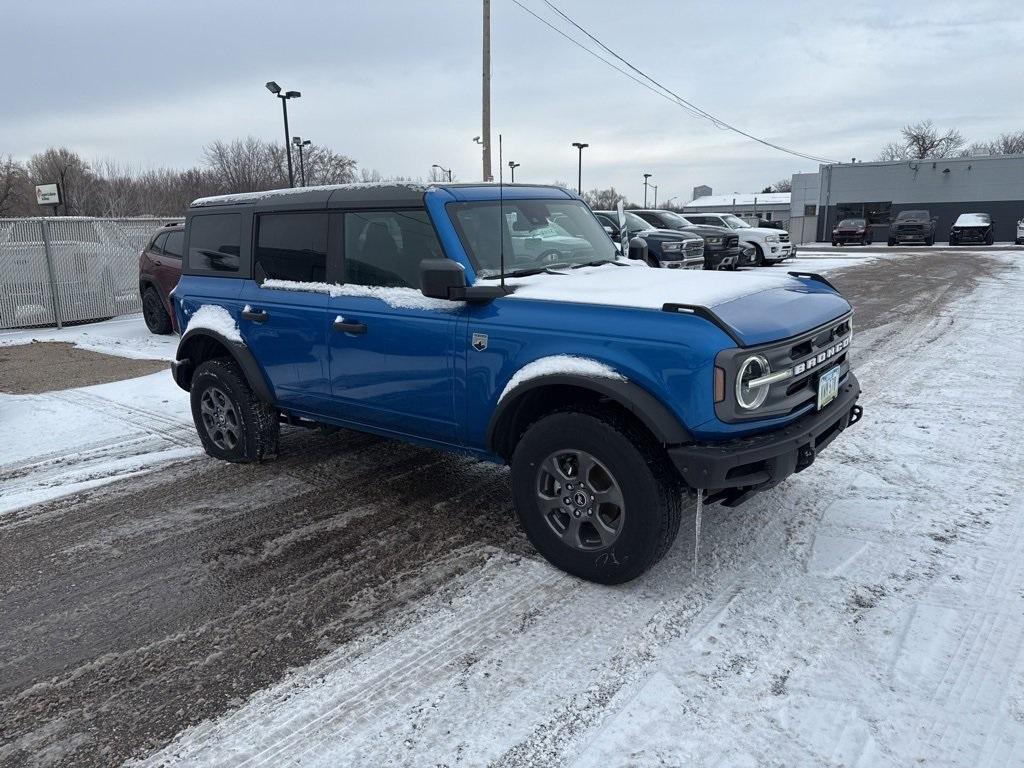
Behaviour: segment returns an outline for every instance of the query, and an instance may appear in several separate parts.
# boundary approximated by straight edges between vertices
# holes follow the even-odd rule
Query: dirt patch
[[[167,361],[123,358],[81,349],[67,342],[33,342],[28,344],[0,347],[0,392],[15,394],[32,394],[105,383],[146,375],[167,369]]]

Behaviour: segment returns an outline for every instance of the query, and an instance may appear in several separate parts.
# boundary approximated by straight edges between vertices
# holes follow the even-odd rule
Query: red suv
[[[140,255],[139,264],[139,288],[142,301],[144,318],[148,329],[155,334],[167,334],[178,329],[170,295],[181,276],[184,230],[180,223],[172,223],[156,232]]]

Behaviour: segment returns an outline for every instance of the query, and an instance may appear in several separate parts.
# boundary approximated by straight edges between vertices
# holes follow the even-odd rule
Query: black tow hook
[[[862,419],[863,407],[859,405],[854,405],[851,409],[847,425],[847,427],[854,425]]]
[[[795,470],[795,472],[799,472],[807,468],[814,462],[816,454],[813,445],[807,444],[799,448]]]

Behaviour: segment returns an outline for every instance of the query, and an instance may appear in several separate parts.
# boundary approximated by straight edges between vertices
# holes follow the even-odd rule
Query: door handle
[[[336,331],[354,334],[363,334],[367,332],[367,327],[364,323],[356,322],[347,322],[340,318],[338,318],[333,323],[333,327]]]
[[[240,313],[242,317],[257,323],[265,323],[269,318],[269,314],[265,311],[244,310]]]
[[[157,266],[161,266],[163,265],[162,261],[158,260],[154,260],[154,265]]]

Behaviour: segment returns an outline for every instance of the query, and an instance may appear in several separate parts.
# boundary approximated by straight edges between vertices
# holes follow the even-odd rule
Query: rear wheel
[[[681,517],[682,492],[664,456],[650,438],[629,423],[610,414],[566,412],[549,415],[530,427],[517,446],[512,461],[513,496],[517,515],[530,541],[554,566],[587,580],[607,584],[623,583],[641,575],[665,554],[677,535]]]
[[[932,246],[934,243],[934,236],[930,236],[925,239],[924,244],[927,246]]]
[[[896,243],[895,239],[891,238],[889,238],[887,242],[887,245],[891,247],[895,245]]]
[[[144,320],[150,332],[161,335],[170,333],[172,329],[170,318],[155,288],[149,287],[144,292],[142,298]]]
[[[205,451],[215,458],[238,463],[259,462],[276,456],[279,431],[277,413],[273,408],[256,397],[237,363],[229,358],[216,358],[202,363],[195,371],[191,384],[191,407],[195,424]]]
[[[985,244],[988,245],[993,245],[994,243],[994,236],[991,232],[986,236],[985,240]]]

